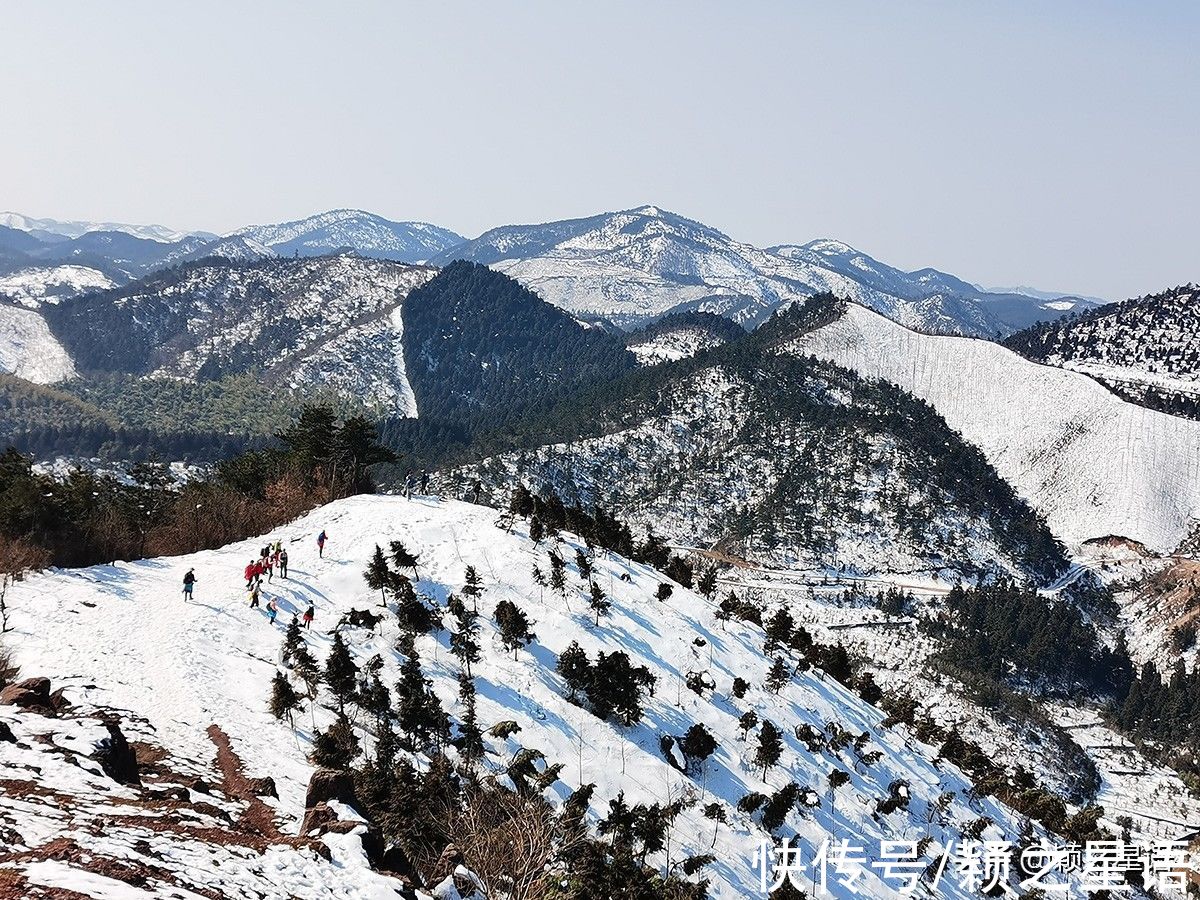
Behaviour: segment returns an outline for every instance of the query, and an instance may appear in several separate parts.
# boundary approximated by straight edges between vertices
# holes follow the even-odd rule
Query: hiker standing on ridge
[[[189,568],[183,578],[183,598],[185,602],[192,600],[193,591],[193,587],[196,580],[194,573],[194,569]]]
[[[327,539],[326,531],[323,528],[316,538],[319,551],[319,557],[323,558],[323,549]]]
[[[303,614],[302,621],[304,629],[310,628],[314,617],[315,612],[314,607],[310,604]]]
[[[279,566],[281,578],[286,580],[288,577],[288,554],[286,549],[281,548],[279,552]]]

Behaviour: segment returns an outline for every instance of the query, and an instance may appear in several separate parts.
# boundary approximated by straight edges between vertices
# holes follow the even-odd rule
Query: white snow
[[[29,308],[36,308],[45,303],[55,303],[63,299],[91,290],[107,289],[114,286],[114,281],[98,270],[84,266],[66,264],[57,266],[31,267],[6,275],[0,275],[0,295]]]
[[[0,304],[0,371],[40,384],[48,384],[72,378],[76,374],[73,362],[66,350],[51,332],[43,318],[35,311],[15,306]]]
[[[375,544],[398,538],[421,556],[418,590],[440,604],[462,585],[467,564],[477,567],[487,588],[480,602],[482,660],[475,668],[481,723],[516,719],[524,730],[503,741],[489,737],[485,768],[498,772],[521,746],[542,750],[550,762],[563,762],[562,782],[548,790],[560,799],[581,782],[596,782],[593,817],[621,790],[631,804],[697,797],[673,826],[668,849],[650,859],[660,867],[712,849],[717,861],[705,869],[715,898],[745,897],[755,884],[751,861],[763,833],[735,804],[747,791],[773,792],[792,779],[815,792],[821,805],[787,817],[809,854],[827,837],[851,837],[874,857],[880,840],[932,836],[931,855],[981,815],[997,823],[986,833],[1015,839],[1020,826],[1014,814],[991,799],[976,798],[962,775],[906,731],[881,728],[882,714],[818,672],[799,674],[776,696],[761,687],[767,667],[760,629],[734,622],[722,628],[708,602],[679,586],[665,603],[653,598],[662,574],[601,552],[595,562],[595,580],[613,600],[613,610],[595,626],[585,604],[586,586],[570,564],[565,599],[537,587],[531,573],[535,563],[546,569],[548,545],[534,546],[520,524],[510,533],[495,526],[496,510],[429,498],[356,497],[329,505],[270,535],[285,540],[292,559],[292,579],[264,586],[284,611],[275,627],[245,605],[240,572],[264,541],[256,538],[215,551],[35,576],[9,590],[14,632],[7,636],[26,677],[46,673],[78,704],[132,710],[171,753],[200,762],[213,756],[203,728],[214,722],[223,728],[251,774],[272,774],[279,790],[278,814],[295,829],[311,767],[305,758],[312,732],[307,711],[298,716],[296,731],[272,719],[265,704],[289,614],[313,603],[317,620],[305,639],[323,660],[334,624],[346,610],[380,605],[361,577]],[[574,639],[588,652],[624,650],[658,677],[641,723],[628,729],[598,719],[569,701],[554,668],[555,657]],[[332,847],[333,867],[279,849],[221,869],[226,891],[252,871],[261,879],[275,858],[288,875],[254,885],[271,897],[370,896],[356,846]],[[680,736],[694,722],[704,722],[720,747],[699,774],[683,775],[667,763],[658,748],[661,734]],[[742,742],[737,717],[748,709],[779,724],[785,743],[783,761],[766,776],[748,762],[754,741]],[[461,714],[445,631],[417,642],[425,670],[451,716]],[[497,643],[491,611],[501,599],[512,599],[530,614],[538,639],[514,658]],[[829,721],[867,737],[864,750],[879,751],[879,759],[865,764],[853,748],[809,751],[792,733],[802,723],[824,732]],[[379,634],[343,629],[360,663],[378,653],[385,662],[384,683],[394,683],[398,669],[395,621],[387,616]],[[831,883],[833,896],[896,896],[869,868],[853,890]],[[910,785],[911,807],[881,817],[874,809],[898,778]],[[717,684],[715,695],[699,697],[683,685],[690,671],[706,672]],[[193,603],[182,602],[179,578],[191,566],[199,578]],[[710,801],[724,806],[730,824],[717,826],[700,812]],[[849,784],[830,791],[826,777],[833,768],[849,773]],[[735,675],[753,685],[743,701],[728,694]],[[24,828],[30,811],[5,799],[8,815]],[[317,558],[313,535],[324,528],[330,536],[324,560]],[[0,742],[0,764],[13,761],[20,748]],[[583,544],[571,538],[562,549],[568,562]],[[315,710],[318,728],[332,720],[330,709]],[[954,885],[944,885],[945,896],[967,896]],[[28,715],[15,723],[29,729]]]
[[[1045,516],[1054,533],[1071,544],[1109,535],[1127,536],[1161,552],[1175,548],[1200,516],[1200,424],[1126,403],[1085,375],[1033,363],[993,343],[965,338],[917,334],[865,308],[852,305],[840,319],[797,340],[791,349],[844,365],[868,377],[892,381],[929,403],[965,438],[980,447],[998,471]]]

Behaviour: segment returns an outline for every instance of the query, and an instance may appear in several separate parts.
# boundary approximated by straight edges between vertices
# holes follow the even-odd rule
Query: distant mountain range
[[[504,225],[469,241],[449,229],[421,222],[396,222],[359,210],[336,210],[285,223],[246,226],[225,236],[115,223],[66,222],[0,213],[0,274],[64,265],[90,266],[120,284],[168,266],[209,257],[246,261],[273,256],[312,256],[351,251],[367,257],[440,266],[457,259],[483,263],[510,274],[555,305],[584,320],[604,320],[622,328],[635,329],[671,312],[706,311],[723,315],[746,327],[755,327],[776,310],[808,295],[829,291],[864,304],[909,327],[932,332],[997,337],[1098,304],[1094,299],[1027,290],[988,291],[956,276],[928,268],[907,272],[880,262],[842,242],[826,239],[762,249],[736,240],[711,227],[653,206],[536,225]]]

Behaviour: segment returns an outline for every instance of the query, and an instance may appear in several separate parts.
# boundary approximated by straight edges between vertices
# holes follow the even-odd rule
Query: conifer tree
[[[772,693],[778,693],[781,688],[787,683],[790,677],[790,669],[784,662],[783,658],[776,656],[766,678],[766,688]]]
[[[561,556],[556,552],[552,551],[549,555],[550,567],[550,585],[553,591],[561,597],[565,596],[566,582],[566,569],[565,562]]]
[[[742,741],[747,739],[749,731],[753,729],[758,725],[759,719],[757,713],[752,710],[742,714],[739,719],[739,726],[742,732]]]
[[[481,578],[473,565],[467,565],[465,573],[465,584],[461,592],[465,596],[471,600],[474,611],[478,613],[478,600],[484,591]]]
[[[691,726],[680,742],[680,749],[690,763],[702,764],[717,748],[717,741],[710,731],[701,723],[696,723]]]
[[[763,720],[758,737],[758,743],[754,758],[755,765],[762,767],[764,781],[768,769],[777,764],[781,756],[783,747],[782,734],[776,725],[770,720]]]
[[[593,569],[592,562],[587,553],[578,548],[575,553],[575,559],[578,573],[581,580],[586,582],[591,580]]]
[[[298,618],[294,615],[286,628],[282,656],[283,665],[295,668],[300,648],[305,645],[303,634]]]
[[[794,627],[794,619],[787,609],[781,607],[768,621],[764,629],[766,637],[766,651],[773,654],[780,645],[787,645],[792,636]]]
[[[530,517],[529,532],[529,537],[535,544],[539,544],[545,535],[544,527],[540,519],[535,515]]]
[[[391,541],[389,546],[393,562],[400,569],[412,569],[414,576],[419,579],[418,566],[419,555],[409,551],[401,541]]]
[[[340,632],[335,632],[330,652],[324,670],[324,679],[338,704],[339,710],[344,710],[346,704],[354,699],[358,670]]]
[[[500,630],[500,635],[505,648],[512,651],[515,659],[519,650],[537,637],[530,631],[530,624],[525,613],[510,600],[502,600],[495,606],[495,620]]]
[[[459,750],[467,764],[471,765],[483,756],[484,750],[483,736],[477,720],[476,701],[476,691],[473,679],[464,672],[458,675],[459,695],[464,705],[464,714],[459,726],[459,738],[457,744]]]
[[[369,588],[373,590],[378,590],[381,594],[381,605],[386,606],[387,599],[386,592],[393,584],[393,574],[389,567],[381,547],[377,543],[373,556],[364,574],[364,578]]]
[[[708,599],[711,600],[717,588],[717,571],[715,565],[710,565],[703,571],[697,585],[699,592]]]
[[[343,715],[339,714],[336,720],[326,731],[317,734],[313,743],[313,761],[318,767],[348,770],[357,756],[361,753],[359,741],[349,720]]]
[[[567,685],[571,702],[578,702],[580,694],[585,694],[592,675],[592,668],[589,659],[578,643],[574,641],[559,655],[555,669]]]
[[[277,720],[287,719],[289,726],[293,725],[294,712],[301,708],[300,699],[286,676],[276,669],[272,682],[272,689],[269,704],[271,712]]]
[[[596,582],[592,581],[590,585],[590,589],[589,606],[595,614],[595,623],[598,628],[601,615],[607,615],[611,608],[611,603],[604,592]]]
[[[656,592],[656,599],[661,602],[670,598],[673,593],[673,588],[671,584],[662,581],[658,586]]]
[[[316,699],[321,679],[321,670],[315,658],[305,643],[301,641],[294,652],[294,670],[306,687],[307,696],[311,701]]]

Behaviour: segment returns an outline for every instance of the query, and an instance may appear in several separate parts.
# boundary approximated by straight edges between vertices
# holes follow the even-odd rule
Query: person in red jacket
[[[252,560],[247,566],[244,573],[247,582],[246,589],[250,591],[257,576],[256,568],[257,564],[256,561]]]

